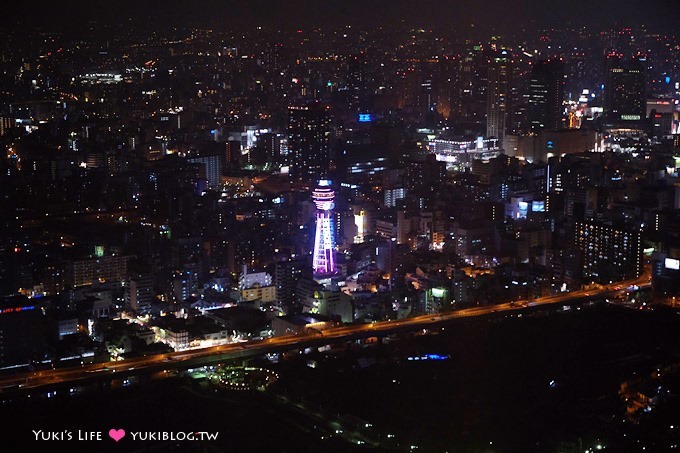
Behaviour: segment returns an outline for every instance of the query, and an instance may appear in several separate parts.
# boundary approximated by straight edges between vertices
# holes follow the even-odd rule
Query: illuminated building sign
[[[355,223],[357,230],[357,234],[354,239],[354,243],[364,243],[364,237],[366,230],[366,213],[362,209],[359,213],[354,215]]]
[[[680,270],[680,260],[677,259],[667,258],[665,260],[665,266],[667,269]]]
[[[425,354],[427,355],[417,356],[410,356],[406,359],[410,361],[431,360],[446,360],[450,358],[450,356],[448,355],[432,354]]]
[[[0,310],[0,314],[3,314],[12,313],[24,311],[33,310],[35,309],[35,306],[25,306],[23,307],[12,307],[1,309]]]
[[[521,201],[519,202],[518,203],[518,209],[517,218],[526,218],[528,210],[528,202]]]
[[[445,297],[446,293],[446,289],[442,288],[432,288],[432,294],[434,297],[441,298]]]
[[[373,118],[371,114],[367,113],[360,113],[359,116],[358,121],[363,123],[364,122],[372,122]]]
[[[532,201],[532,211],[535,212],[545,212],[545,202],[543,201]]]

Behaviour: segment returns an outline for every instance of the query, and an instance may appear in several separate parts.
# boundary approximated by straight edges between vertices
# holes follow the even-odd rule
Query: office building
[[[646,58],[640,56],[624,60],[620,54],[610,53],[606,60],[606,78],[604,92],[604,114],[608,123],[619,124],[627,124],[644,121],[646,113]]]
[[[329,166],[330,152],[330,115],[329,106],[316,102],[300,105],[293,105],[288,107],[288,123],[287,127],[288,137],[288,159],[290,176],[294,181],[311,182],[326,177]]]
[[[530,131],[536,133],[544,129],[551,130],[557,130],[563,128],[562,119],[565,80],[564,75],[564,66],[561,59],[550,59],[537,62],[531,70],[529,85],[529,111],[528,109]]]
[[[509,108],[509,99],[511,72],[511,59],[508,51],[503,48],[494,52],[489,61],[488,70],[487,95],[487,117],[486,134],[487,138],[497,138],[500,146],[502,147],[506,131],[506,125]]]

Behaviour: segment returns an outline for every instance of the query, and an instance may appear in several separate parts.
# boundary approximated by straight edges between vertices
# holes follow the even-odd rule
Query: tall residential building
[[[458,78],[455,85],[456,86],[453,109],[453,114],[460,117],[461,121],[466,122],[472,129],[481,131],[480,126],[486,113],[487,68],[488,64],[482,46],[476,45],[470,49],[459,59]]]
[[[310,182],[325,178],[329,169],[330,151],[330,115],[329,106],[318,102],[311,102],[303,105],[293,105],[288,107],[288,159],[290,175],[294,181]]]
[[[406,189],[403,187],[386,187],[383,192],[383,202],[386,207],[396,207],[399,201],[404,199],[406,196]]]
[[[225,147],[225,162],[228,167],[237,167],[239,164],[241,159],[242,153],[241,149],[243,144],[238,140],[231,139],[226,142]]]
[[[0,368],[26,364],[44,359],[49,332],[46,326],[45,317],[41,306],[34,303],[34,299],[29,299],[23,296],[5,296],[0,299]]]
[[[561,59],[549,59],[537,62],[532,68],[529,83],[529,108],[528,113],[530,130],[536,133],[544,129],[551,130],[557,130],[562,128],[562,116],[565,80],[563,63]]]
[[[199,165],[199,177],[204,180],[209,188],[217,188],[221,184],[222,164],[223,157],[217,154],[209,154],[207,155],[195,156],[187,159],[187,161]]]
[[[487,97],[487,117],[486,136],[497,138],[502,148],[506,130],[506,125],[509,108],[509,101],[511,70],[511,59],[508,51],[504,49],[498,49],[491,55],[488,66]]]
[[[335,248],[335,233],[333,209],[334,207],[334,192],[331,186],[331,181],[327,180],[320,180],[312,195],[316,208],[316,221],[315,236],[313,254],[313,271],[316,276],[327,276],[336,273]]]
[[[96,282],[102,282],[121,281],[126,277],[127,273],[129,256],[112,255],[110,256],[92,257],[78,260],[68,261],[66,267],[66,281],[70,286],[75,287],[90,285]]]
[[[124,293],[127,306],[138,313],[149,313],[154,299],[153,286],[153,275],[150,273],[139,273],[132,276],[128,279],[124,288]]]
[[[642,271],[642,247],[641,232],[593,221],[575,222],[574,243],[583,255],[583,281],[600,283],[605,284],[639,276]]]
[[[4,117],[0,116],[0,136],[2,136],[6,134],[11,128],[15,127],[16,123],[12,118],[8,117]]]
[[[606,65],[606,78],[604,92],[604,114],[608,122],[615,123],[637,122],[644,121],[646,114],[646,58],[640,56],[624,60],[620,54],[611,53],[607,56]]]
[[[446,175],[446,162],[437,160],[437,156],[431,153],[424,155],[411,155],[406,163],[405,174],[405,178],[406,192],[410,194],[425,195],[433,193],[441,186],[445,179]]]
[[[275,262],[274,281],[276,288],[276,298],[283,306],[289,306],[293,304],[295,300],[295,291],[298,280],[302,277],[304,264],[303,260],[288,259],[284,261],[279,261]]]

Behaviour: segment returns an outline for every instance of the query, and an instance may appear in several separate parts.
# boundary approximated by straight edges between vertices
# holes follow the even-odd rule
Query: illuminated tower
[[[316,222],[315,237],[313,255],[313,271],[316,276],[330,275],[336,273],[336,266],[334,253],[335,245],[334,228],[333,224],[334,192],[331,187],[331,181],[325,180],[320,180],[317,187],[313,190],[313,199],[316,206]]]

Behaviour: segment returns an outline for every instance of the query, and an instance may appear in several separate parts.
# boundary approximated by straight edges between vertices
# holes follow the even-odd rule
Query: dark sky
[[[567,23],[599,28],[621,25],[633,26],[643,23],[651,29],[666,32],[674,32],[680,22],[680,0],[423,0],[412,1],[402,0],[138,0],[134,1],[98,0],[61,0],[7,1],[0,16],[2,22],[74,27],[90,20],[124,21],[131,17],[157,26],[202,24],[217,27],[235,27],[260,25],[279,28],[303,28],[318,25],[338,25],[348,23],[365,26],[398,24],[403,21],[411,25],[437,29],[463,27],[473,23],[482,30],[510,31],[517,28],[556,26]]]

